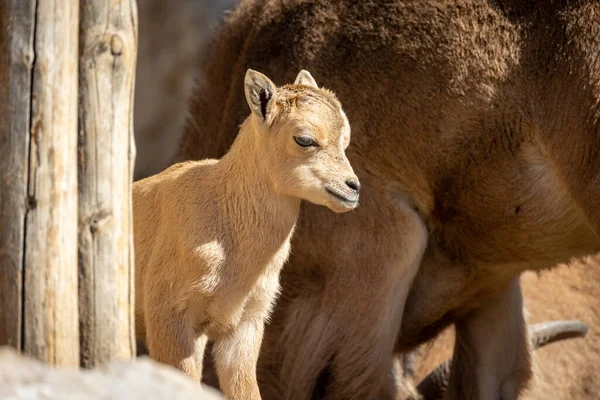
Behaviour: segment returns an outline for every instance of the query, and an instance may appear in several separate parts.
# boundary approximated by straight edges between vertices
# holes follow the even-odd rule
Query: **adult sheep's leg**
[[[203,381],[203,368],[204,358],[206,350],[207,340],[208,339],[206,335],[202,335],[195,340],[194,351],[194,357],[195,365],[199,381]]]
[[[387,381],[382,387],[378,396],[374,397],[379,400],[413,400],[420,399],[420,397],[412,379],[412,373],[406,362],[406,358],[409,354],[405,355],[394,355],[392,361],[392,367],[387,377]]]
[[[449,385],[446,394],[446,400],[457,400],[496,399],[509,400],[516,399],[525,386],[531,376],[531,364],[527,330],[523,315],[523,303],[518,277],[510,282],[506,289],[484,306],[474,311],[456,323],[456,337]]]
[[[261,351],[261,363],[259,370],[264,374],[259,379],[264,396],[277,386],[281,394],[272,398],[304,400],[316,397],[330,399],[365,399],[378,394],[391,367],[393,346],[400,324],[404,303],[427,241],[426,229],[417,214],[403,202],[390,200],[386,193],[379,193],[363,179],[364,195],[357,210],[343,215],[337,215],[309,206],[303,210],[303,220],[294,240],[291,263],[284,268],[282,297],[274,316]]]

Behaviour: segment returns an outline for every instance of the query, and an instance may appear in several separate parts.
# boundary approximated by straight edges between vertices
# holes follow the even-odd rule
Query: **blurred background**
[[[235,4],[237,0],[138,0],[139,44],[136,77],[134,117],[134,126],[137,149],[135,176],[136,180],[158,172],[168,166],[174,155],[187,112],[187,102],[193,88],[195,72],[202,59],[202,55],[214,33],[214,29],[223,15]]]

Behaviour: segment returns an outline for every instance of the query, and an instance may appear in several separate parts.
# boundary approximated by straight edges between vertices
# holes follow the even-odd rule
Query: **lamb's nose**
[[[347,186],[349,187],[358,194],[360,190],[360,183],[357,181],[353,179],[351,179],[346,181]]]

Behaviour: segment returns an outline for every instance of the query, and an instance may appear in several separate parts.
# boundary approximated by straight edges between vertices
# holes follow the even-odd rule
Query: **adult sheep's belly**
[[[574,257],[592,254],[600,250],[600,242],[585,217],[559,179],[559,174],[533,143],[522,143],[518,150],[508,156],[496,155],[493,163],[484,163],[453,173],[438,192],[430,223],[431,231],[428,246],[405,306],[402,328],[397,345],[397,350],[405,350],[429,339],[450,324],[486,302],[515,277],[525,270],[539,270],[567,262]]]

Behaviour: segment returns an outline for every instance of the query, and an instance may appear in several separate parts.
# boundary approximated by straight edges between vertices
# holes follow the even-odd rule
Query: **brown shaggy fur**
[[[348,216],[333,216],[313,206],[304,207],[289,267],[282,276],[283,294],[266,335],[258,366],[264,397],[305,400],[315,396],[330,399],[365,399],[379,391],[391,363],[391,350],[406,351],[426,341],[454,322],[458,330],[449,398],[515,398],[531,375],[525,326],[521,311],[521,294],[514,280],[523,269],[542,269],[600,249],[600,167],[600,5],[597,1],[437,0],[384,1],[296,0],[245,0],[236,7],[221,30],[199,83],[181,150],[182,159],[220,156],[235,137],[236,125],[244,118],[244,103],[237,98],[247,66],[288,80],[298,68],[308,68],[343,100],[356,137],[349,155],[365,188],[360,209]],[[426,250],[421,260],[424,239],[420,219],[428,226]],[[421,265],[413,283],[414,265]]]
[[[202,358],[207,340],[215,341],[213,352],[221,387],[230,400],[259,400],[260,394],[256,379],[256,367],[264,326],[279,289],[279,274],[288,254],[301,200],[324,205],[337,212],[353,210],[358,203],[359,183],[344,152],[350,142],[350,127],[339,102],[331,92],[318,88],[308,72],[301,71],[294,84],[278,88],[264,75],[248,69],[244,87],[248,104],[253,112],[242,125],[239,135],[228,153],[220,160],[211,159],[177,164],[159,174],[136,182],[133,187],[136,273],[136,327],[138,338],[146,343],[150,356],[156,360],[180,368],[194,381],[200,381]]]

